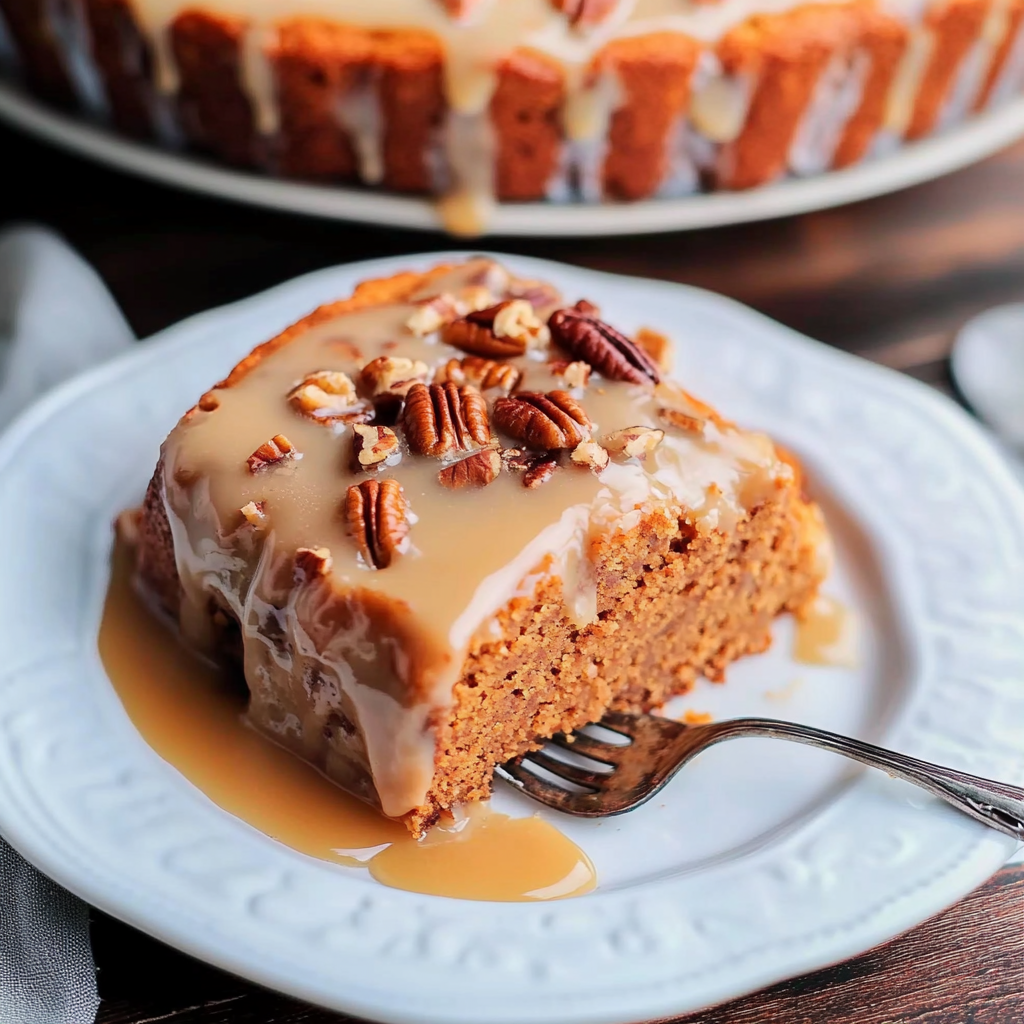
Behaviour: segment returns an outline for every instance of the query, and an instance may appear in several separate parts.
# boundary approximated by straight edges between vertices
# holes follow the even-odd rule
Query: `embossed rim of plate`
[[[259,339],[366,278],[465,254],[437,253],[324,270],[172,327],[137,350],[75,379],[44,398],[8,431],[0,448],[0,519],[19,542],[0,553],[0,636],[6,656],[0,675],[0,830],[31,862],[91,903],[197,957],[295,996],[364,1017],[427,1024],[608,1024],[685,1013],[857,954],[928,918],[984,880],[1012,853],[1014,843],[932,802],[907,803],[899,784],[867,772],[807,823],[743,856],[693,872],[559,903],[483,905],[389,890],[294,853],[220,811],[154,757],[125,717],[95,653],[95,633],[105,588],[110,513],[141,486],[135,462],[129,475],[119,445],[156,444],[180,413],[179,397],[158,398],[168,377],[197,394]],[[684,286],[616,277],[531,259],[501,256],[511,267],[663,322],[685,323],[687,369],[719,380],[743,400],[748,416],[834,454],[829,484],[848,497],[891,570],[916,664],[911,699],[885,738],[899,750],[1024,783],[1024,621],[1024,497],[979,429],[955,406],[918,383],[810,341],[728,300]],[[88,445],[105,434],[120,443]]]
[[[561,237],[659,233],[755,221],[825,209],[878,196],[940,177],[989,156],[1024,136],[1024,100],[1023,96],[934,137],[903,145],[891,153],[845,169],[736,192],[720,192],[624,203],[499,203],[485,233],[491,236]],[[0,81],[0,118],[55,144],[102,163],[159,182],[254,205],[329,218],[431,231],[443,231],[434,203],[428,200],[342,186],[327,186],[277,179],[232,169],[128,139],[90,121],[55,111],[11,84]]]

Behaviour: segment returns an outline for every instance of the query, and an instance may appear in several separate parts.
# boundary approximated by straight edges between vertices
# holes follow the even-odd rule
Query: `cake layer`
[[[566,308],[550,285],[514,279],[497,264],[483,260],[364,284],[350,300],[322,308],[253,353],[190,410],[166,441],[140,524],[139,573],[144,584],[177,618],[187,642],[242,661],[253,723],[322,768],[332,778],[420,832],[443,810],[487,794],[492,768],[545,736],[594,720],[609,706],[648,708],[687,688],[699,672],[718,679],[729,660],[767,646],[772,617],[810,601],[823,572],[821,517],[802,495],[798,472],[764,436],[741,430],[665,378],[654,357],[606,324],[587,302]]]
[[[218,0],[191,6],[176,0],[0,0],[29,79],[40,90],[66,103],[75,90],[91,110],[102,93],[114,123],[130,133],[198,147],[232,164],[313,180],[355,182],[447,196],[443,209],[450,228],[467,234],[482,229],[492,201],[574,197],[637,199],[709,188],[747,188],[790,174],[804,175],[850,164],[905,138],[917,138],[1018,93],[1024,81],[1020,0],[709,0],[617,0],[579,5],[550,0],[487,0],[446,5],[439,0],[314,0],[297,13],[285,0]],[[83,66],[96,71],[100,86],[83,95]]]

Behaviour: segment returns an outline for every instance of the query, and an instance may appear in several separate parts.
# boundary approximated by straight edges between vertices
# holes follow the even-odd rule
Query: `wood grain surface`
[[[724,229],[652,237],[578,240],[487,240],[486,248],[540,256],[598,269],[700,285],[731,296],[808,335],[900,370],[952,394],[947,357],[956,330],[969,316],[995,303],[1024,299],[1024,148],[1022,144],[978,166],[901,193],[822,213]],[[53,226],[99,270],[141,337],[195,312],[243,297],[312,269],[371,257],[461,247],[438,235],[384,230],[280,214],[173,191],[91,165],[0,127],[0,226],[29,219]],[[1024,1023],[1024,866],[1007,868],[963,902],[905,936],[845,963],[688,1018],[688,1024],[1016,1024]],[[327,1024],[345,1019],[267,992],[190,959],[98,913],[92,927],[102,997],[99,1024],[300,1024]]]

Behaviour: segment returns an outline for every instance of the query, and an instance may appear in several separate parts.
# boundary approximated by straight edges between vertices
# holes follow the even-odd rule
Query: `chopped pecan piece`
[[[344,516],[349,532],[367,563],[377,569],[387,568],[407,537],[409,528],[406,501],[400,484],[392,478],[381,480],[369,479],[348,488],[344,503]]]
[[[651,357],[662,373],[667,374],[671,371],[673,347],[669,338],[663,334],[647,327],[641,327],[637,332],[634,339],[636,344]]]
[[[572,25],[577,26],[589,27],[599,24],[607,18],[619,4],[620,0],[551,0],[555,9],[564,13]]]
[[[493,481],[501,471],[502,459],[494,448],[478,451],[459,461],[441,470],[438,475],[439,482],[448,489],[461,489],[467,487],[485,487]]]
[[[522,372],[516,367],[510,364],[475,356],[468,356],[461,359],[451,359],[437,372],[436,381],[440,383],[450,382],[460,386],[469,383],[483,391],[498,389],[507,394],[514,390],[522,380]]]
[[[303,580],[311,580],[325,575],[330,572],[332,561],[331,551],[325,547],[313,548],[301,547],[296,550],[294,561],[294,569],[296,578]]]
[[[523,475],[523,485],[530,489],[535,489],[550,480],[558,468],[559,463],[557,457],[549,456],[537,460]]]
[[[269,441],[261,445],[247,460],[249,471],[254,474],[266,468],[280,463],[285,460],[297,457],[298,453],[294,446],[284,435],[278,434]]]
[[[349,377],[341,371],[321,370],[308,375],[288,393],[288,401],[297,412],[318,422],[332,423],[349,417],[358,400],[355,386]]]
[[[522,442],[529,448],[546,451],[574,448],[589,436],[590,419],[576,400],[566,391],[553,391],[546,394],[525,392],[497,399],[493,405],[494,424],[511,437]]]
[[[400,453],[398,436],[389,427],[357,425],[353,429],[353,456],[357,468],[368,470],[382,468],[384,464]]]
[[[219,406],[219,399],[215,391],[212,390],[205,393],[200,398],[197,404],[199,409],[207,412],[216,410]]]
[[[371,398],[386,394],[404,397],[413,383],[427,381],[430,375],[430,368],[423,362],[402,357],[382,356],[372,360],[364,366],[359,375],[359,388]]]
[[[413,314],[406,320],[406,326],[415,336],[424,337],[437,331],[458,317],[461,313],[457,300],[451,294],[443,293],[420,304]]]
[[[602,439],[602,443],[609,451],[627,458],[637,458],[642,460],[660,444],[664,437],[664,430],[642,426],[635,426],[613,432]]]
[[[594,315],[581,311],[578,303],[576,308],[556,310],[548,320],[553,340],[577,358],[587,362],[607,379],[642,384],[656,385],[661,379],[660,371],[648,354],[627,337]]]
[[[250,525],[256,528],[262,528],[266,523],[265,503],[261,501],[250,501],[240,509],[240,511],[245,521]]]
[[[417,382],[409,389],[401,420],[412,453],[438,457],[456,451],[467,451],[490,444],[491,436],[486,403],[479,391],[469,385],[460,386],[450,383],[426,385]]]
[[[572,452],[570,458],[576,464],[591,469],[598,474],[608,466],[610,459],[609,452],[594,440],[584,440]]]
[[[659,412],[660,416],[669,424],[683,431],[693,433],[703,433],[707,421],[703,418],[670,408],[662,408]]]
[[[591,369],[589,364],[579,360],[575,361],[557,360],[549,363],[552,373],[562,377],[567,387],[574,388],[585,388],[590,379]]]
[[[442,330],[442,340],[453,347],[474,355],[485,357],[509,358],[524,354],[528,348],[547,344],[551,332],[537,316],[529,302],[519,299],[503,302],[485,309],[469,313],[464,317],[449,324]]]

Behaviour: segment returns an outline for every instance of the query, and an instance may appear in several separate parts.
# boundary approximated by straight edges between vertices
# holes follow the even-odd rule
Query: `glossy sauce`
[[[595,871],[586,854],[541,818],[511,819],[480,806],[447,827],[439,827],[418,843],[401,824],[391,821],[342,791],[318,772],[244,723],[245,694],[211,664],[199,659],[178,642],[173,630],[148,610],[131,585],[131,552],[119,542],[115,549],[110,584],[98,638],[99,654],[130,719],[150,746],[217,805],[271,837],[304,854],[342,865],[368,867],[371,875],[388,886],[424,893],[476,900],[525,901],[580,895],[596,887]]]
[[[856,619],[850,609],[835,598],[820,594],[812,607],[797,619],[793,656],[796,661],[808,665],[855,668],[858,664]]]

